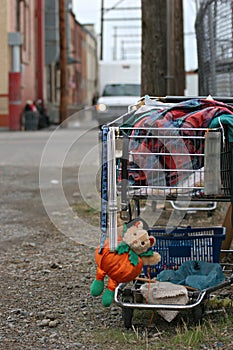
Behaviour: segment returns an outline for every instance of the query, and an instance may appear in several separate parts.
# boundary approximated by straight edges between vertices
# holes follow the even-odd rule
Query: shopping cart
[[[117,219],[118,215],[126,222],[139,217],[142,209],[157,201],[171,202],[178,210],[181,202],[185,203],[186,208],[191,203],[200,203],[204,205],[217,202],[232,202],[231,180],[232,174],[232,151],[230,123],[225,120],[233,118],[232,100],[227,98],[213,101],[201,98],[192,99],[172,97],[162,98],[151,98],[145,97],[138,105],[131,108],[128,113],[102,128],[101,222],[101,247],[108,235],[110,242],[110,249],[114,251],[118,243],[117,230]],[[189,301],[185,304],[152,304],[145,301],[141,294],[141,285],[152,278],[156,278],[159,273],[165,269],[178,270],[186,261],[219,263],[221,246],[225,236],[225,227],[195,228],[184,228],[172,227],[160,228],[150,227],[148,232],[156,238],[156,245],[152,248],[161,254],[161,261],[158,265],[150,267],[150,272],[144,268],[142,276],[130,284],[120,284],[115,290],[115,303],[121,307],[125,326],[130,328],[134,309],[151,309],[172,311],[192,309],[197,320],[203,312],[203,302],[212,292],[232,283],[233,275],[231,270],[227,271],[224,281],[216,285],[199,290],[189,290]]]

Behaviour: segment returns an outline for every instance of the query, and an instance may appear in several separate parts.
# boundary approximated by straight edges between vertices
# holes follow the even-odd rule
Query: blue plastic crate
[[[215,262],[215,263],[219,262],[222,242],[225,238],[225,227],[195,228],[187,227],[189,228],[161,229],[150,229],[149,234],[156,238],[156,242],[152,249],[161,255],[161,261],[156,265],[148,266],[144,266],[144,274],[151,277],[154,277],[163,270],[168,269],[178,269],[181,264],[187,260],[198,261]]]

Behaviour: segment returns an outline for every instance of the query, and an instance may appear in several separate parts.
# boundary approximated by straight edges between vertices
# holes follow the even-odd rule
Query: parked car
[[[107,84],[104,89],[103,95],[98,99],[96,106],[96,119],[99,125],[100,126],[107,123],[128,112],[128,107],[136,103],[140,98],[140,84]]]

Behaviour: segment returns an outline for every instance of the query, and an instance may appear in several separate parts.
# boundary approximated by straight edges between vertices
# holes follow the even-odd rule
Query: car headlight
[[[101,103],[96,105],[96,110],[100,112],[105,112],[107,110],[107,106],[105,104]]]

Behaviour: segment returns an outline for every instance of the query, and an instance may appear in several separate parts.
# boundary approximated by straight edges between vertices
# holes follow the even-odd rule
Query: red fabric
[[[202,99],[194,99],[179,103],[167,110],[161,111],[152,111],[150,115],[143,117],[139,122],[135,123],[132,133],[133,138],[130,138],[129,149],[132,156],[132,160],[129,164],[130,169],[129,174],[129,179],[133,185],[137,186],[148,185],[159,185],[174,186],[187,175],[177,172],[176,169],[200,169],[203,165],[203,157],[198,157],[198,154],[204,153],[204,140],[196,140],[191,137],[195,135],[196,130],[183,130],[186,128],[207,128],[213,119],[223,114],[233,114],[233,107],[217,101]],[[158,169],[164,169],[164,175],[161,174],[161,182],[157,174],[152,171]],[[163,136],[169,135],[173,135],[173,138],[167,139],[165,144]],[[137,129],[145,127],[150,129]],[[189,138],[184,138],[184,136],[189,136]],[[184,155],[179,157],[179,153]],[[156,136],[152,139],[151,135]],[[162,128],[168,128],[163,131]],[[148,169],[144,171],[139,169]],[[174,170],[175,171],[167,171],[165,170]],[[199,130],[199,136],[201,135]]]

